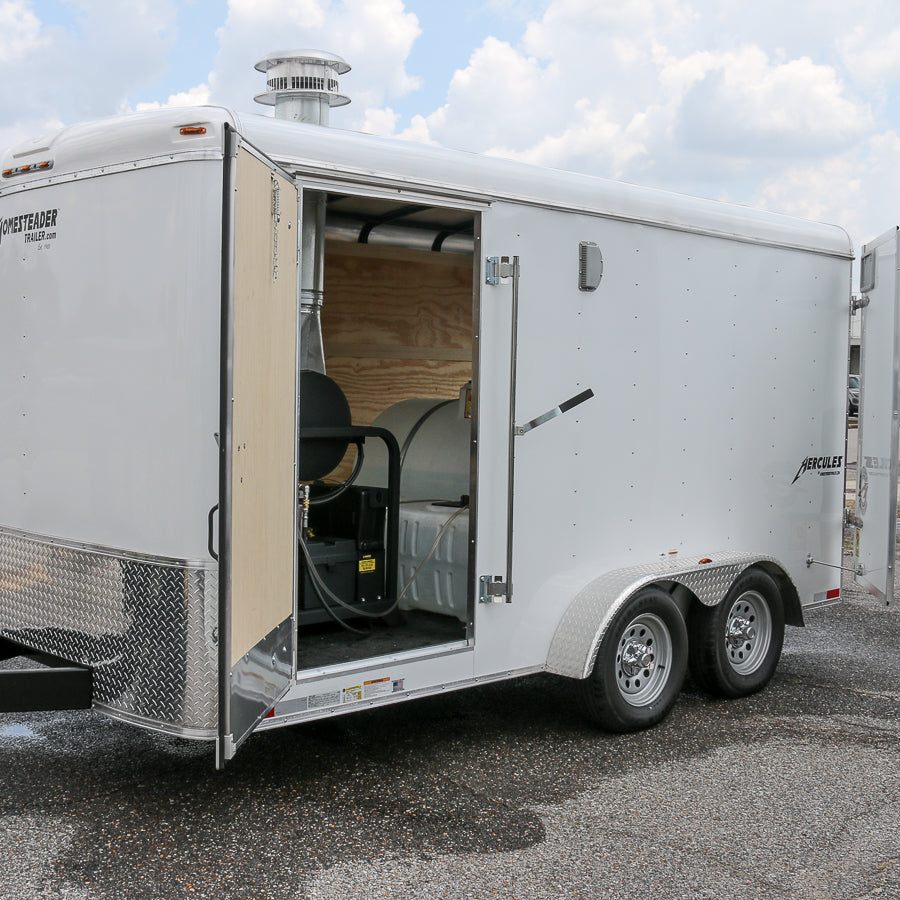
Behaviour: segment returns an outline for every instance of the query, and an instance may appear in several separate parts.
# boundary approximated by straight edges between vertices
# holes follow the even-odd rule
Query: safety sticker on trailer
[[[317,709],[326,707],[339,705],[341,702],[341,692],[336,690],[320,694],[308,696],[308,709]]]
[[[368,681],[364,685],[364,696],[366,699],[392,693],[394,689],[392,680],[385,676],[384,678]]]
[[[363,699],[363,690],[362,685],[355,685],[355,686],[344,688],[341,692],[341,703],[343,704],[360,701]]]
[[[314,695],[289,702],[295,704],[288,710],[288,704],[280,704],[277,710],[281,713],[318,709],[358,702],[405,691],[405,678],[393,679],[388,677],[378,678],[336,690]]]
[[[362,557],[359,561],[359,573],[367,573],[376,571],[376,562],[375,558],[369,557]]]

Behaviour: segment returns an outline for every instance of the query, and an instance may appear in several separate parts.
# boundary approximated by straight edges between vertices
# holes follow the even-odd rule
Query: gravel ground
[[[807,629],[788,629],[780,671],[766,691],[739,701],[713,701],[688,686],[670,717],[658,728],[627,737],[601,734],[584,724],[566,681],[541,676],[255,736],[223,773],[214,772],[211,747],[150,734],[88,712],[0,716],[0,898],[91,900],[95,898],[341,898],[646,898],[900,898],[900,611],[883,607],[845,585],[843,604],[807,614]]]

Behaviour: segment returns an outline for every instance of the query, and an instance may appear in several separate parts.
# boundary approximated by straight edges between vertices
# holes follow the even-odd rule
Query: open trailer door
[[[296,517],[297,337],[298,332],[297,273],[298,190],[289,176],[231,131],[226,156],[223,258],[222,359],[220,506],[219,693],[219,729],[216,764],[223,765],[290,685],[294,647],[293,617],[297,567]]]
[[[895,545],[897,526],[898,432],[900,401],[898,394],[898,361],[900,357],[900,300],[898,296],[897,266],[899,259],[900,231],[896,227],[863,247],[860,274],[861,306],[861,359],[856,504],[856,529],[855,552],[857,568],[856,581],[887,604],[893,599],[894,590]]]

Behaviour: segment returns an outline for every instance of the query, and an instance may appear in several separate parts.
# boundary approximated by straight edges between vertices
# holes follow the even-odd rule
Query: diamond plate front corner
[[[109,713],[155,729],[192,737],[215,738],[217,719],[217,658],[218,574],[217,565],[141,556],[99,547],[71,544],[0,527],[0,634],[21,645],[93,668],[94,704]]]

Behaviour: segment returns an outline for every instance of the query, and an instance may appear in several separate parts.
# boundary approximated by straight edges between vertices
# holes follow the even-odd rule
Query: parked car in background
[[[858,375],[850,374],[848,384],[848,415],[856,417],[858,415],[859,405],[860,379]]]

